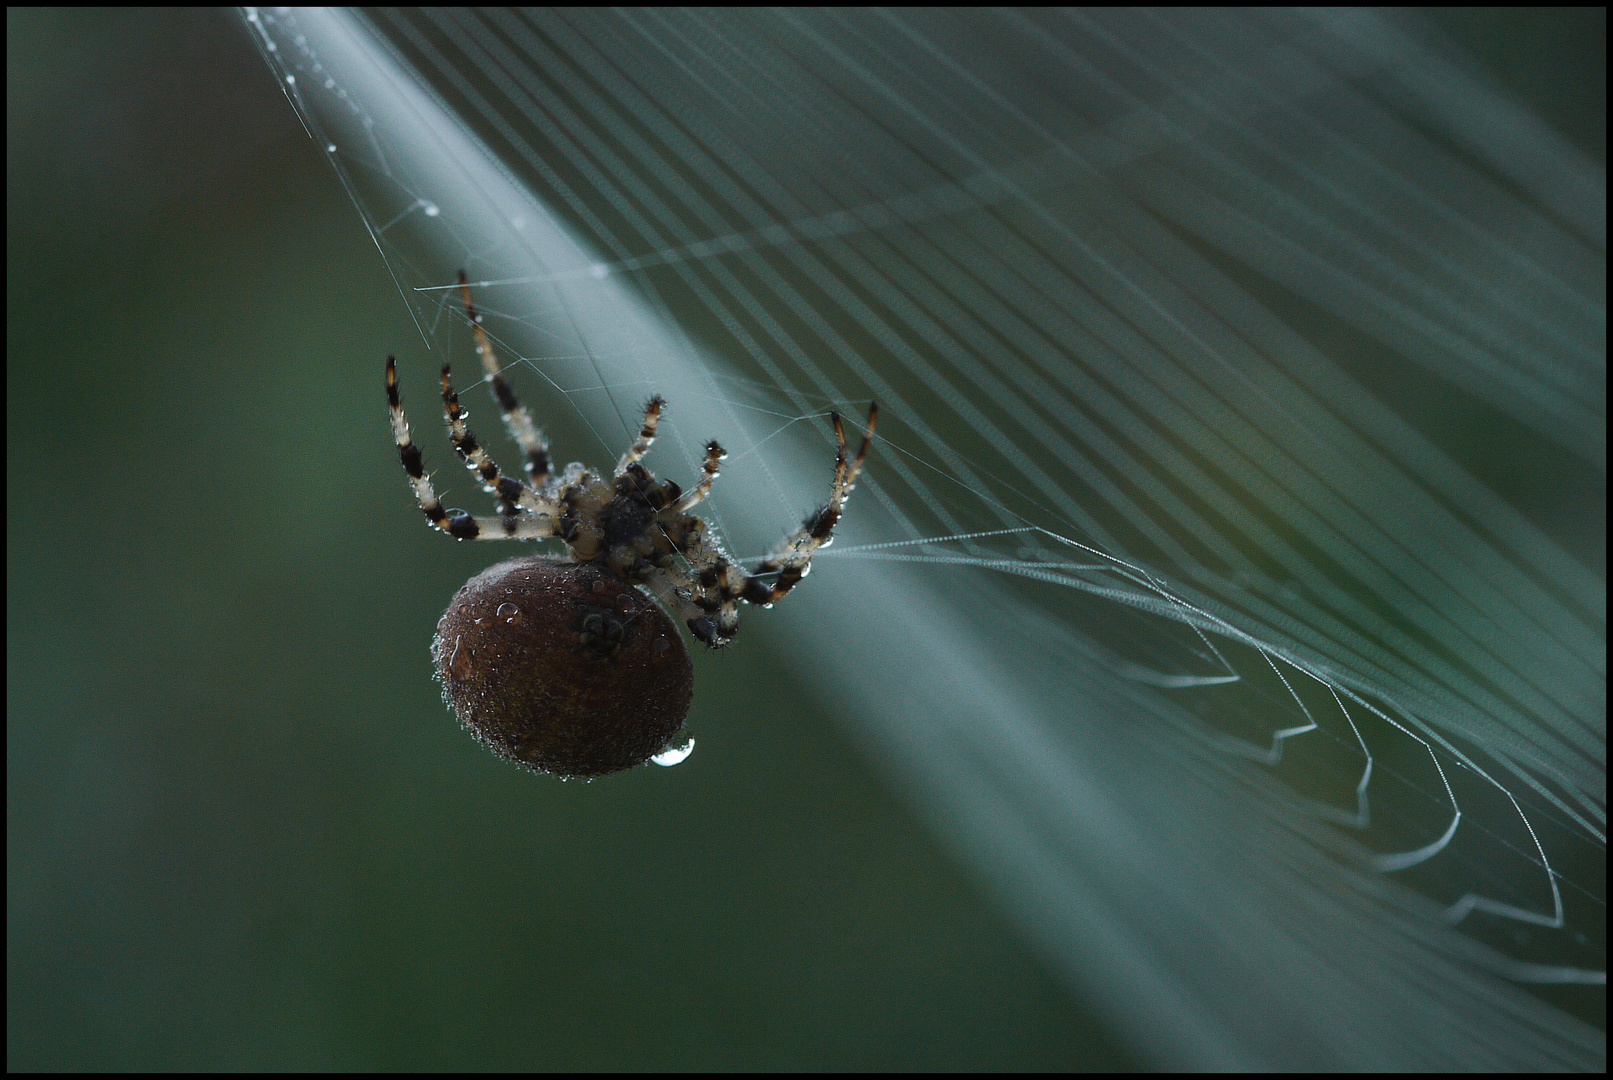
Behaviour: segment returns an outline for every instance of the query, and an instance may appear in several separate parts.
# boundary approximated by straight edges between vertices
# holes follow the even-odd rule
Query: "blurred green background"
[[[832,689],[784,683],[773,659],[788,642],[767,618],[751,618],[735,649],[697,658],[696,754],[674,770],[645,769],[587,786],[532,777],[494,759],[455,727],[430,680],[427,644],[440,608],[466,578],[505,553],[447,542],[422,527],[387,437],[379,364],[387,351],[420,353],[418,336],[360,220],[231,14],[215,11],[8,11],[8,1065],[9,1069],[496,1068],[1124,1068],[1135,1063],[1090,1002],[1078,1002],[1025,949],[985,893],[924,833],[850,739]],[[1605,158],[1605,14],[1519,25],[1515,14],[1466,13],[1448,23],[1527,102]]]
[[[752,618],[735,649],[699,660],[694,756],[675,769],[648,768],[586,786],[533,777],[494,759],[454,725],[431,679],[427,646],[438,613],[465,578],[508,552],[446,542],[422,527],[388,439],[380,378],[385,353],[422,354],[417,334],[361,222],[232,15],[215,11],[8,11],[8,1067],[12,1069],[419,1068],[1123,1068],[1128,1060],[1019,942],[984,895],[919,828],[843,734],[832,689],[781,684],[767,618]]]

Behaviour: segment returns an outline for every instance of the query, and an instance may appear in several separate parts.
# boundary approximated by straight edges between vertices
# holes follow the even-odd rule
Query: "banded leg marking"
[[[444,509],[424,471],[423,455],[413,440],[401,399],[394,358],[389,355],[386,368],[386,384],[390,421],[400,458],[420,508],[432,526],[457,539],[539,539],[555,535],[557,531],[552,517],[546,514],[511,517],[475,517],[462,511],[448,511]]]
[[[536,513],[541,511],[536,495],[520,482],[503,474],[497,464],[480,445],[465,421],[467,415],[460,405],[451,380],[451,365],[444,363],[441,372],[441,393],[452,444],[463,462],[479,476],[484,488],[499,499],[502,515],[513,518],[523,508]]]
[[[685,513],[704,500],[708,495],[715,480],[719,474],[721,461],[728,455],[717,442],[713,441],[706,446],[706,455],[702,468],[702,475],[696,487],[683,495],[672,505],[671,510],[675,513]]]
[[[524,469],[534,490],[541,490],[547,481],[552,467],[546,440],[500,370],[491,342],[483,326],[481,314],[472,301],[466,274],[462,269],[458,274],[461,296],[473,333],[477,352],[500,408],[507,432],[520,448],[525,458]]]
[[[639,436],[633,444],[622,456],[618,463],[614,475],[618,478],[626,474],[629,467],[641,460],[650,449],[656,436],[659,419],[665,403],[661,396],[654,396],[646,403],[644,415]]]
[[[855,458],[848,462],[847,449],[842,420],[838,413],[830,413],[837,440],[837,458],[830,498],[803,521],[802,527],[771,552],[748,577],[743,586],[742,598],[753,604],[769,605],[783,598],[809,573],[811,559],[816,550],[832,542],[834,529],[841,517],[846,500],[860,474],[871,445],[878,417],[877,403],[871,401],[863,439]],[[777,578],[770,583],[762,579],[776,572]]]

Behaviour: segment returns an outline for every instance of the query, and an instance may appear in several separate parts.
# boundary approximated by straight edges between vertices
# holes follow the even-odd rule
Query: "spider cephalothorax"
[[[509,433],[525,455],[526,482],[505,475],[470,432],[446,363],[441,370],[441,392],[450,438],[457,453],[499,503],[499,516],[479,516],[444,508],[435,493],[404,415],[394,357],[387,358],[386,387],[392,428],[401,459],[420,506],[432,526],[458,539],[562,539],[575,563],[609,575],[611,581],[647,589],[701,641],[714,649],[728,643],[737,631],[739,602],[768,606],[787,595],[808,572],[813,553],[829,543],[871,443],[878,407],[870,405],[865,435],[855,457],[849,457],[840,415],[830,414],[838,445],[831,496],[751,572],[736,566],[692,509],[708,495],[726,453],[715,441],[708,443],[699,481],[686,493],[672,480],[657,481],[641,461],[652,445],[665,403],[659,396],[647,402],[639,435],[618,462],[610,480],[575,462],[554,478],[545,440],[501,373],[462,273],[459,284],[480,357]],[[638,615],[625,622],[596,614],[594,623],[577,623],[573,654],[612,664],[617,654],[602,645],[612,632],[625,639]],[[453,691],[445,666],[454,657],[461,668],[473,652],[461,639],[443,646],[439,627],[438,667],[453,706],[468,726],[475,727]],[[561,572],[550,560],[522,560],[550,567],[523,595],[528,615],[503,623],[515,629],[532,623],[536,600]],[[550,597],[542,611],[546,631],[569,616]],[[460,638],[483,625],[500,619],[455,621]],[[483,647],[485,655],[511,655],[513,647],[501,642]],[[570,775],[593,775],[589,770],[573,772],[517,757],[527,764]],[[496,747],[516,743],[483,738]],[[586,717],[573,717],[585,729],[591,721]],[[619,603],[633,606],[626,592]]]

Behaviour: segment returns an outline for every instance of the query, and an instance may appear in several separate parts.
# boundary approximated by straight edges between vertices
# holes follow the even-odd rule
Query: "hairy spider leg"
[[[698,639],[713,647],[726,643],[726,639],[713,643],[710,634],[702,634],[700,628],[714,625],[702,608],[695,603],[687,588],[680,587],[678,578],[667,568],[651,567],[641,575],[641,582],[660,599],[664,606],[682,618]]]
[[[682,495],[670,508],[670,512],[680,514],[685,513],[705,499],[719,473],[721,461],[728,455],[716,441],[712,441],[707,444],[701,478],[694,489]]]
[[[679,589],[675,580],[671,584],[677,610],[694,636],[714,649],[726,645],[738,631],[738,605],[746,576],[723,552],[700,519],[689,517],[677,548],[688,561],[693,575],[683,580],[685,587]]]
[[[514,518],[523,508],[534,513],[543,512],[538,495],[519,481],[505,475],[496,463],[480,445],[465,421],[468,414],[461,408],[451,380],[451,364],[444,363],[441,372],[441,393],[452,444],[463,462],[481,478],[484,489],[498,498],[502,515]]]
[[[838,414],[831,414],[837,437],[837,459],[830,499],[805,520],[801,529],[781,544],[751,575],[735,565],[721,550],[697,518],[689,519],[691,527],[681,538],[679,549],[695,571],[687,589],[677,589],[675,581],[667,581],[658,592],[675,600],[674,606],[696,638],[714,648],[726,645],[737,632],[739,600],[766,605],[783,598],[807,574],[813,552],[832,541],[832,533],[868,453],[877,420],[877,404],[871,403],[864,439],[855,458],[849,461],[842,422]],[[774,572],[780,576],[772,584],[761,579]]]
[[[419,506],[432,526],[457,539],[540,539],[557,534],[552,510],[540,506],[535,515],[515,517],[474,517],[462,511],[446,511],[437,497],[424,469],[423,455],[413,441],[401,400],[394,357],[388,356],[386,368],[386,386],[390,420],[401,461],[415,494]]]
[[[769,605],[783,599],[809,571],[812,553],[832,542],[834,529],[842,514],[845,502],[859,475],[871,445],[878,416],[877,404],[871,401],[863,439],[855,458],[848,463],[846,442],[841,418],[838,413],[830,413],[837,440],[837,460],[830,498],[805,519],[801,528],[771,552],[747,578],[740,594],[742,599],[754,604]],[[761,579],[775,572],[778,576],[771,584]]]
[[[626,474],[629,468],[643,458],[653,444],[661,412],[665,404],[664,399],[657,395],[647,402],[644,409],[644,415],[639,436],[618,462],[614,476],[619,478]]]
[[[535,426],[529,413],[501,372],[490,340],[483,326],[481,314],[472,301],[466,274],[462,269],[459,273],[459,283],[462,300],[474,335],[476,348],[496,400],[501,410],[506,431],[525,455],[524,469],[533,490],[541,491],[548,480],[552,465],[547,443],[540,429]]]

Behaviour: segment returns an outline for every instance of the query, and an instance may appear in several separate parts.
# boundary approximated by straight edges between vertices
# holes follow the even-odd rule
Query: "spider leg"
[[[686,589],[679,590],[680,602],[676,609],[693,635],[703,643],[714,649],[727,645],[737,632],[739,619],[738,603],[746,575],[721,553],[702,539],[700,544],[686,552],[696,573]]]
[[[855,458],[849,460],[840,416],[832,415],[838,444],[835,474],[829,500],[808,517],[799,531],[779,546],[752,574],[747,574],[730,560],[697,517],[684,517],[674,548],[688,560],[690,573],[683,588],[677,584],[677,576],[664,567],[653,573],[662,580],[653,586],[684,619],[693,636],[714,649],[726,645],[737,632],[739,600],[768,605],[785,596],[808,571],[812,553],[832,541],[832,532],[869,451],[877,418],[877,405],[871,404],[864,438]],[[720,447],[709,445],[706,471],[712,480],[721,457]],[[709,479],[705,477],[692,495],[710,489]],[[761,580],[772,572],[779,575],[774,583]]]
[[[694,601],[688,589],[679,586],[674,575],[666,569],[654,568],[647,572],[642,583],[651,590],[669,610],[674,612],[704,641],[711,645],[709,637],[701,637],[700,631],[694,629],[704,621],[706,625],[712,625],[708,613]]]
[[[402,463],[421,509],[433,527],[457,539],[538,539],[556,535],[554,519],[546,510],[537,516],[474,517],[461,511],[445,511],[424,471],[423,456],[412,438],[408,422],[402,406],[394,358],[389,356],[386,369],[386,388],[391,425]]]
[[[478,353],[495,397],[501,409],[506,430],[525,455],[524,467],[531,486],[540,491],[547,482],[552,465],[546,441],[508,382],[502,375],[490,340],[482,324],[482,316],[472,301],[467,277],[462,269],[459,274],[459,284],[464,307],[472,328]]]
[[[721,461],[726,457],[726,453],[717,442],[713,441],[706,446],[706,456],[702,469],[702,476],[696,487],[683,495],[669,508],[670,512],[678,514],[685,513],[706,498],[719,473]]]
[[[659,518],[663,535],[670,548],[687,566],[677,566],[679,560],[671,557],[650,560],[655,564],[644,569],[642,578],[684,621],[696,638],[714,649],[726,645],[738,629],[738,599],[747,576],[724,553],[719,542],[707,530],[706,523],[696,516],[671,513],[669,506]]]
[[[877,419],[877,403],[871,403],[863,439],[855,458],[848,462],[846,442],[841,418],[837,412],[831,414],[838,445],[835,473],[829,499],[805,519],[801,528],[771,552],[746,579],[740,597],[753,604],[769,605],[783,599],[809,571],[811,559],[816,550],[832,542],[834,529],[840,518],[845,502],[859,475],[871,445]],[[777,573],[777,578],[771,583],[763,580],[766,576]]]
[[[623,455],[619,461],[614,474],[617,479],[625,475],[630,466],[642,459],[649,450],[655,438],[660,415],[665,401],[658,395],[647,401],[640,433],[634,443]]]
[[[503,474],[498,466],[480,445],[465,422],[467,414],[459,405],[458,396],[451,382],[451,365],[444,363],[441,372],[441,392],[452,443],[457,453],[467,466],[480,477],[485,489],[498,497],[503,516],[514,517],[524,508],[534,513],[544,512],[536,492],[520,482]]]

